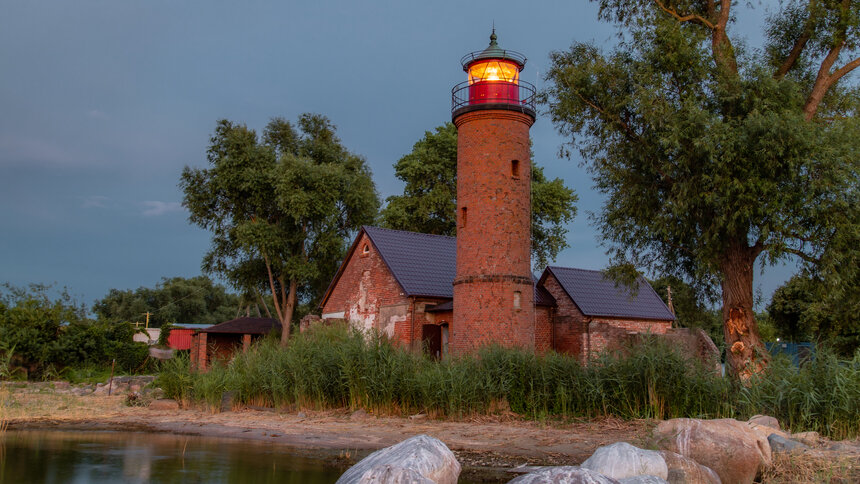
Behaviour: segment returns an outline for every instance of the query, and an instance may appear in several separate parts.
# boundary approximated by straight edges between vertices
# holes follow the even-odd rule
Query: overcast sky
[[[458,61],[464,54],[485,48],[494,21],[502,48],[523,52],[529,59],[521,78],[542,88],[550,51],[565,49],[574,41],[592,41],[609,49],[616,42],[613,27],[598,23],[595,5],[584,0],[550,1],[272,1],[0,1],[0,280],[19,285],[36,282],[65,286],[88,306],[111,290],[155,285],[162,277],[198,275],[209,234],[188,224],[177,183],[183,166],[204,166],[208,140],[217,120],[224,117],[260,130],[275,115],[294,120],[305,111],[326,114],[338,128],[338,134],[349,149],[366,157],[382,198],[402,191],[402,183],[394,177],[392,165],[427,131],[450,120],[450,88],[465,78]],[[580,196],[579,215],[568,232],[570,247],[559,256],[557,265],[599,269],[608,263],[596,232],[588,223],[587,212],[600,209],[601,200],[579,162],[557,158],[561,139],[547,117],[541,115],[531,131],[536,159],[551,177],[562,177]],[[756,281],[764,300],[796,269],[793,265],[767,269]],[[754,47],[759,41],[759,27],[750,23],[748,37]]]

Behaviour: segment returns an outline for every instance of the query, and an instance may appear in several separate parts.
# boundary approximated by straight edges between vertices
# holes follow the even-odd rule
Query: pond
[[[243,440],[134,432],[56,431],[8,431],[0,435],[0,483],[114,483],[118,482],[141,483],[235,483],[243,482],[266,483],[296,483],[321,484],[335,482],[345,469],[337,467],[319,457],[298,454],[295,449],[274,444]]]

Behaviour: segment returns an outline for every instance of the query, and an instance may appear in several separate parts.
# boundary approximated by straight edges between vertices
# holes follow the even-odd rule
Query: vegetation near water
[[[585,367],[575,358],[554,353],[539,355],[519,350],[488,346],[474,356],[463,356],[438,362],[396,346],[382,336],[368,336],[338,325],[317,327],[295,336],[287,347],[280,347],[274,339],[263,340],[228,363],[215,365],[207,372],[192,371],[187,356],[164,363],[156,383],[170,396],[186,403],[204,404],[216,412],[225,392],[231,392],[235,403],[280,407],[296,405],[308,408],[362,408],[376,413],[405,414],[423,412],[436,416],[459,416],[490,413],[506,408],[526,418],[539,419],[548,417],[583,418],[611,416],[622,418],[745,418],[760,413],[775,416],[793,431],[814,430],[837,440],[860,434],[860,351],[850,360],[841,360],[823,350],[799,369],[781,358],[747,387],[685,358],[670,347],[655,340],[618,355],[604,354]]]

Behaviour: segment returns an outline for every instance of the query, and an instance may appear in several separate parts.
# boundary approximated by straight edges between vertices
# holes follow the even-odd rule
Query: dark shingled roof
[[[453,298],[453,283],[456,273],[456,237],[435,235],[365,226],[364,230],[368,235],[391,272],[408,296],[424,296]],[[536,287],[534,297],[536,305],[551,306],[555,305],[555,301],[545,289]],[[437,306],[434,310],[443,311]]]
[[[395,278],[408,296],[427,296],[453,298],[453,283],[456,271],[456,241],[454,237],[434,235],[365,226],[364,229]]]
[[[636,297],[631,296],[630,288],[623,285],[616,286],[614,281],[605,277],[601,271],[559,267],[551,266],[546,269],[555,276],[567,294],[586,316],[595,316],[663,320],[675,320],[674,316],[649,284],[641,276],[637,282],[638,290]]]
[[[262,318],[242,317],[214,325],[198,331],[204,333],[223,333],[246,334],[266,334],[273,330],[281,326],[279,320],[272,318]]]

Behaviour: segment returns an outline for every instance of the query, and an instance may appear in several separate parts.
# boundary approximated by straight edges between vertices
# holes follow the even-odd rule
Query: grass
[[[798,453],[778,454],[773,454],[773,464],[762,471],[761,482],[767,484],[785,483],[798,484],[830,482],[858,482],[860,478],[860,470],[856,458],[847,456],[837,459],[809,454]]]
[[[378,336],[366,336],[342,326],[321,326],[294,337],[285,349],[272,340],[263,340],[228,363],[218,364],[205,373],[192,372],[187,357],[164,362],[156,383],[170,396],[186,404],[197,402],[217,412],[224,392],[232,392],[235,403],[275,407],[298,406],[317,409],[336,408],[364,409],[377,414],[408,415],[421,412],[435,417],[481,415],[507,409],[531,420],[551,417],[578,418],[666,419],[680,417],[707,418],[746,418],[759,412],[775,416],[793,431],[812,430],[836,439],[857,436],[860,424],[860,353],[851,361],[841,361],[822,351],[815,360],[799,369],[777,360],[766,375],[747,388],[686,359],[671,347],[652,339],[620,355],[604,354],[585,367],[572,357],[551,353],[544,355],[513,349],[486,347],[478,353],[437,362],[405,350]]]

